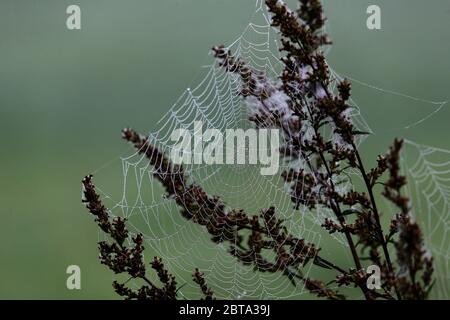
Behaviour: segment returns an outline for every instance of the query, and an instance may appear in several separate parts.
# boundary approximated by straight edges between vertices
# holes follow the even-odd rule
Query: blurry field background
[[[247,24],[255,5],[255,0],[132,0],[60,1],[44,0],[1,0],[0,5],[0,274],[0,298],[52,299],[117,298],[111,287],[113,276],[97,259],[97,228],[80,201],[80,182],[83,176],[101,167],[117,157],[130,154],[132,150],[120,139],[120,130],[127,125],[145,132],[150,130],[186,87],[194,85],[202,65],[212,63],[208,51],[213,45],[232,42]],[[431,100],[442,101],[450,98],[450,3],[446,0],[421,1],[417,0],[376,1],[358,0],[325,0],[324,4],[330,27],[329,32],[334,44],[328,56],[329,62],[337,72],[383,88]],[[406,137],[419,143],[450,149],[448,129],[450,112],[448,107],[419,126],[409,130],[395,130],[426,116],[436,107],[382,93],[354,84],[354,97],[361,107],[363,115],[377,135],[370,137],[363,146],[364,157],[372,165],[377,154],[384,152],[394,136]],[[80,4],[82,12],[82,31],[68,31],[65,25],[66,7],[71,4]],[[369,31],[366,27],[366,7],[376,3],[382,7],[382,31]],[[82,272],[82,290],[66,290],[66,267],[71,264],[80,265]]]

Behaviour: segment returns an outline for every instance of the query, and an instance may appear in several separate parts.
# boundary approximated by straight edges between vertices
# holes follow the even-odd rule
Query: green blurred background
[[[93,1],[41,0],[0,0],[0,7],[0,173],[0,298],[50,299],[117,298],[111,287],[113,276],[97,259],[98,231],[80,201],[80,182],[83,176],[103,166],[119,156],[130,154],[130,148],[120,140],[120,130],[127,125],[144,132],[150,130],[186,87],[194,85],[201,66],[212,62],[208,52],[213,45],[232,42],[246,26],[255,6],[255,0],[97,0]],[[430,100],[443,101],[450,97],[450,2],[443,0],[422,1],[418,0],[325,0],[324,4],[334,45],[328,56],[329,62],[337,72],[380,87]],[[424,117],[437,107],[391,95],[354,84],[354,97],[376,135],[370,137],[363,146],[363,154],[371,165],[377,154],[385,151],[394,136],[406,137],[417,142],[444,148],[450,148],[448,129],[450,112],[447,108],[417,127],[407,130],[401,128]],[[382,10],[382,31],[369,31],[366,27],[366,7],[371,4],[379,4]],[[66,30],[66,7],[71,4],[79,4],[82,11],[82,31]],[[82,271],[82,290],[66,290],[66,266],[78,264]]]

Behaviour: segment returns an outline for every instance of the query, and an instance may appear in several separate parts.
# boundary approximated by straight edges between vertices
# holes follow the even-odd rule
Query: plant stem
[[[143,275],[141,275],[136,278],[138,278],[142,279],[144,281],[149,285],[152,287],[155,287],[155,285],[147,278],[145,274]],[[125,247],[121,244],[115,239],[113,239],[120,248],[121,250],[125,250]]]
[[[325,264],[331,268],[341,273],[348,273],[344,269],[336,265],[328,260],[321,257],[322,256],[317,255],[316,257],[324,264]],[[255,230],[266,235],[269,235],[266,229],[259,228],[259,229]],[[253,231],[256,229],[245,226],[240,226],[241,229],[249,230]],[[290,239],[286,239],[286,243],[295,245],[295,243],[294,242],[289,240]]]
[[[357,270],[361,270],[362,266],[357,252],[356,247],[350,234],[348,230],[344,229],[344,233],[351,251],[352,256]],[[318,151],[319,155],[324,165],[328,175],[328,179],[330,180],[330,184],[334,194],[335,192],[335,186],[332,180],[332,176],[333,174],[329,167],[324,155],[322,151]],[[333,200],[331,200],[330,203],[342,227],[344,227],[346,222],[344,216],[343,216],[340,208],[339,203],[333,203]],[[367,287],[364,286],[364,284],[359,285],[359,286],[363,292],[367,300],[371,300]],[[316,137],[318,133],[316,129]]]
[[[353,240],[349,231],[344,228],[346,222],[345,218],[342,214],[339,203],[334,201],[334,199],[330,199],[330,206],[338,219],[340,224],[343,228],[346,239],[351,251],[352,256],[357,270],[361,270],[362,266]],[[318,150],[317,152],[327,172],[328,177],[333,193],[335,193],[335,186],[333,180],[333,173],[330,168],[327,162],[322,150]],[[358,285],[363,292],[367,300],[371,300],[367,287],[363,285]],[[317,127],[312,123],[316,137],[318,137],[319,133]],[[307,106],[310,117],[312,119],[310,107]],[[311,164],[308,159],[309,168],[314,171]],[[325,92],[330,96],[327,87]]]
[[[389,272],[393,275],[393,268],[387,245],[382,229],[380,217],[377,207],[373,191],[373,187],[371,185],[364,167],[364,165],[358,150],[354,142],[352,142],[352,146],[355,152],[356,158],[357,156],[358,166],[363,177],[370,199],[372,206],[372,210],[374,214],[377,225],[377,229],[378,237],[381,243],[385,257]],[[401,300],[401,296],[399,291],[395,282],[394,283],[394,287],[398,299]]]

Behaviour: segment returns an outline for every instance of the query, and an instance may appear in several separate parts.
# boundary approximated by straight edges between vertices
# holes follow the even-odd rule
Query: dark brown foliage
[[[398,271],[397,281],[399,289],[405,299],[425,299],[427,296],[432,286],[433,259],[425,247],[422,232],[419,226],[413,219],[410,213],[409,202],[409,198],[401,194],[401,188],[406,185],[406,177],[400,174],[400,153],[403,142],[400,140],[395,140],[394,144],[391,148],[389,154],[385,156],[385,166],[389,173],[390,178],[384,185],[384,190],[383,195],[397,206],[400,211],[391,222],[390,238],[393,234],[398,233],[398,239],[394,243],[397,255]]]
[[[204,274],[197,269],[196,269],[194,274],[193,275],[193,281],[198,284],[205,298],[203,299],[206,300],[213,300],[216,298],[214,298],[212,289],[208,287],[204,278]]]
[[[109,236],[110,241],[103,241],[99,242],[99,253],[101,263],[106,265],[111,270],[117,274],[128,274],[131,279],[140,279],[144,284],[137,290],[133,290],[127,287],[125,283],[113,282],[113,287],[117,293],[127,299],[152,300],[175,300],[178,292],[177,283],[174,276],[169,273],[165,268],[160,258],[155,257],[151,263],[151,267],[156,273],[162,285],[158,287],[146,275],[146,267],[143,254],[144,250],[143,243],[143,236],[139,234],[130,237],[126,225],[126,220],[119,217],[112,218],[109,211],[102,203],[99,195],[96,191],[92,181],[92,174],[84,178],[82,182],[83,186],[83,201],[90,213],[95,216],[95,220],[100,228]],[[207,298],[212,298],[212,292],[208,292]],[[124,243],[131,239],[129,246]],[[204,279],[201,286],[206,286]],[[196,270],[196,274],[200,271]]]
[[[332,300],[345,300],[345,296],[342,295],[331,289],[327,288],[327,287],[323,282],[316,280],[312,280],[309,279],[305,280],[305,288],[309,290],[311,293],[315,294],[319,297],[323,297]]]

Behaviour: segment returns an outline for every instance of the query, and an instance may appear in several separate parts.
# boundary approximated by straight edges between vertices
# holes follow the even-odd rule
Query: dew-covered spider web
[[[228,252],[229,247],[226,242],[218,245],[212,242],[205,228],[183,218],[173,199],[167,198],[161,185],[153,176],[155,170],[144,156],[136,152],[120,159],[122,180],[97,185],[113,215],[127,217],[130,232],[144,234],[147,259],[149,262],[153,255],[161,257],[168,270],[175,275],[181,288],[179,292],[181,297],[195,298],[200,296],[199,288],[191,279],[195,268],[199,268],[204,274],[216,297],[226,299],[291,299],[302,298],[307,292],[300,283],[295,287],[283,273],[255,272],[252,267],[244,266]],[[279,173],[272,176],[260,175],[260,165],[184,165],[185,172],[210,195],[218,195],[229,208],[242,209],[249,215],[258,214],[261,209],[275,206],[278,217],[283,220],[288,232],[320,247],[324,236],[330,237],[320,226],[326,217],[333,218],[332,214],[325,210],[310,211],[305,208],[295,209],[289,191],[280,174],[294,164],[280,162]],[[194,133],[194,121],[201,121],[204,129],[217,129],[224,133],[226,129],[251,128],[248,111],[240,95],[241,81],[238,76],[224,72],[211,57],[211,64],[202,68],[204,76],[195,87],[186,89],[166,113],[148,133],[150,143],[169,156],[174,144],[170,137],[174,130],[182,128]],[[405,168],[411,182],[410,186],[415,206],[414,212],[423,224],[428,244],[436,259],[438,279],[435,290],[438,297],[449,297],[449,230],[450,151],[421,146],[408,141],[407,147],[416,153],[417,164]],[[241,35],[227,47],[234,56],[244,61],[254,70],[261,71],[270,79],[276,79],[281,70],[278,33],[270,24],[270,19],[262,0],[257,0],[253,17]],[[405,129],[427,120],[446,104],[419,99],[359,82],[366,87],[412,100],[427,106],[428,112],[424,117],[402,125]],[[356,101],[352,100],[352,120],[360,131],[375,133],[364,118]],[[109,189],[115,183],[121,185],[121,196],[113,196]],[[331,90],[343,78],[330,67],[334,81]],[[335,234],[333,239],[343,249],[346,245],[345,239]],[[351,267],[351,258],[346,249],[341,252]],[[303,276],[308,276],[311,270],[311,263],[303,271]],[[346,190],[351,179],[340,187]],[[366,136],[361,136],[359,143],[363,143]],[[357,176],[352,172],[347,172],[349,176]],[[101,176],[101,169],[94,174]]]
[[[436,281],[434,293],[437,299],[449,299],[450,291],[450,194],[450,150],[441,149],[418,144],[412,141],[406,140],[406,147],[402,155],[403,168],[409,181],[408,188],[408,193],[412,199],[413,204],[412,206],[414,215],[422,227],[425,237],[427,246],[430,250],[435,260],[435,275]]]

